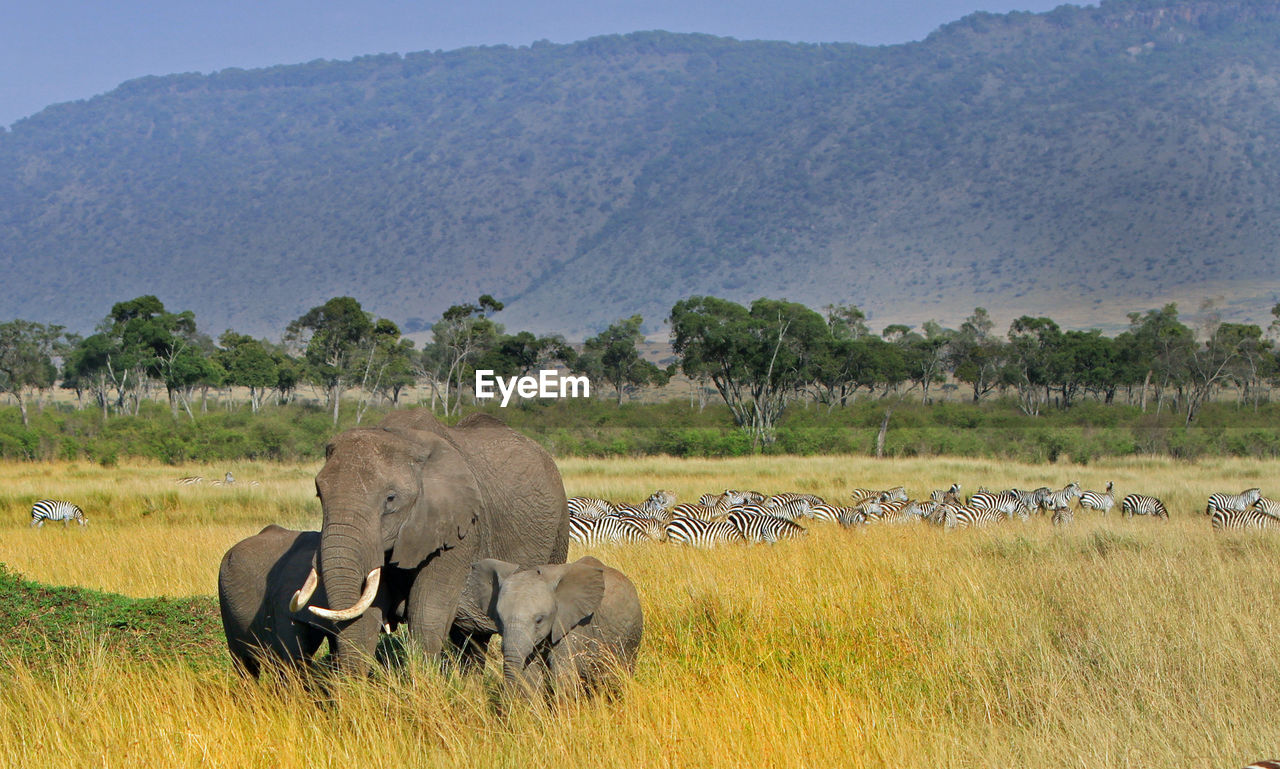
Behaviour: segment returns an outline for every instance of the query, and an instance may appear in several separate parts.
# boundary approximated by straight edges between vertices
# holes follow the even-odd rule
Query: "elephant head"
[[[405,420],[388,420],[378,427],[353,429],[340,434],[326,448],[326,463],[316,477],[316,489],[324,512],[317,563],[290,605],[295,611],[307,605],[318,581],[322,581],[330,607],[310,606],[311,614],[338,624],[339,661],[345,662],[355,652],[371,653],[380,624],[367,609],[381,596],[381,604],[395,605],[406,597],[392,594],[382,571],[387,567],[413,571],[441,552],[458,547],[474,530],[482,505],[482,492],[465,456],[441,431]]]
[[[587,621],[600,606],[605,592],[604,565],[594,558],[584,557],[573,563],[522,568],[514,564],[494,559],[484,559],[473,564],[468,590],[478,606],[485,607],[501,633],[505,683],[509,688],[531,694],[537,693],[552,653],[571,630]],[[552,674],[568,672],[551,670]]]

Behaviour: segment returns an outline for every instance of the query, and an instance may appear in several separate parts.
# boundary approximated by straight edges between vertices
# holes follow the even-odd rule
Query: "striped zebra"
[[[930,501],[939,503],[948,501],[959,502],[959,496],[961,488],[961,484],[957,483],[953,483],[948,489],[944,490],[940,489],[930,492]]]
[[[663,526],[654,519],[612,515],[596,518],[581,518],[571,516],[569,522],[570,540],[585,545],[616,543],[631,543],[662,539],[666,535]]]
[[[1086,508],[1101,512],[1104,516],[1113,508],[1115,501],[1113,490],[1113,482],[1108,481],[1105,492],[1085,491],[1080,495],[1079,501],[1079,505],[1082,511]]]
[[[1061,490],[1054,492],[1050,492],[1044,499],[1042,506],[1045,512],[1048,512],[1064,506],[1070,506],[1075,499],[1081,495],[1081,490],[1078,482],[1071,482]]]
[[[719,495],[706,494],[699,498],[699,503],[715,508],[727,509],[731,507],[746,504],[757,504],[765,501],[765,496],[759,492],[753,491],[743,491],[728,489]]]
[[[1008,518],[1014,518],[1021,508],[1021,497],[1013,490],[994,492],[985,489],[981,489],[971,496],[967,504],[973,507],[991,509],[1001,513]],[[1028,516],[1022,514],[1021,519],[1025,521]]]
[[[83,526],[88,523],[83,511],[75,504],[64,501],[44,499],[35,502],[31,510],[32,518],[30,527],[42,527],[46,520],[63,521],[65,525],[74,520]]]
[[[1261,760],[1245,767],[1242,769],[1280,769],[1280,760]]]
[[[726,520],[735,527],[742,538],[749,542],[774,544],[783,539],[789,539],[804,535],[806,530],[795,522],[776,517],[765,512],[755,512],[748,508],[739,508],[729,513]]]
[[[1134,493],[1126,496],[1122,501],[1122,516],[1126,518],[1136,515],[1148,515],[1161,518],[1168,519],[1169,515],[1167,508],[1161,500],[1152,496]]]
[[[204,480],[204,476],[190,476],[186,477],[183,477],[176,480],[176,485],[193,485],[202,483]]]
[[[1255,508],[1251,508],[1243,511],[1216,509],[1211,516],[1211,524],[1213,529],[1218,531],[1229,530],[1260,529],[1280,529],[1280,519]]]
[[[904,487],[900,486],[896,486],[889,489],[877,489],[856,488],[850,491],[850,495],[856,504],[864,502],[874,498],[883,501],[907,501],[908,497]]]
[[[729,509],[706,505],[699,503],[678,503],[667,512],[670,517],[687,517],[710,521],[723,520]]]
[[[865,515],[852,506],[838,506],[826,504],[810,507],[811,517],[816,520],[838,523],[845,526],[857,525],[865,522]]]
[[[967,505],[959,505],[944,503],[932,503],[936,506],[928,516],[928,520],[949,530],[959,528],[978,528],[997,523],[1004,520],[1004,516],[998,511],[986,508],[977,508]]]
[[[925,509],[919,501],[911,501],[893,500],[879,503],[880,511],[880,520],[885,523],[892,524],[906,524],[920,521],[926,514]]]
[[[807,499],[798,499],[793,501],[781,502],[773,506],[761,505],[754,506],[772,516],[794,522],[798,519],[812,517],[811,504]]]
[[[1268,515],[1275,517],[1280,518],[1280,502],[1275,501],[1265,497],[1260,497],[1258,501],[1254,504],[1253,508]]]
[[[1205,512],[1206,517],[1218,510],[1231,511],[1243,511],[1255,505],[1261,497],[1261,492],[1259,488],[1252,488],[1244,491],[1239,494],[1215,493],[1209,496]]]
[[[770,496],[765,502],[761,505],[766,508],[776,507],[797,502],[803,502],[810,506],[820,504],[825,504],[825,500],[815,495],[792,492],[784,492]]]
[[[1040,487],[1031,491],[1015,490],[1021,498],[1021,504],[1030,512],[1040,513],[1044,512],[1044,503],[1047,498],[1053,491],[1047,487]]]
[[[616,509],[612,503],[603,499],[575,496],[567,500],[570,515],[582,518],[597,518],[614,513]]]
[[[742,541],[742,536],[736,527],[728,521],[710,522],[692,518],[672,518],[665,526],[666,538],[670,543],[696,547],[708,547],[727,542]]]
[[[1069,525],[1073,522],[1074,514],[1071,506],[1061,506],[1054,509],[1052,516],[1052,524],[1056,527],[1064,527]]]

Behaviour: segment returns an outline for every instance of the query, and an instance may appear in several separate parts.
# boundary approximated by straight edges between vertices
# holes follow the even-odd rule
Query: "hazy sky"
[[[661,0],[376,0],[365,2],[330,0],[37,0],[4,0],[0,5],[0,126],[6,126],[49,105],[94,96],[134,77],[305,62],[319,58],[346,59],[365,54],[448,49],[487,44],[526,45],[541,38],[562,44],[596,35],[658,29],[679,32],[699,32],[745,39],[886,44],[921,39],[938,26],[976,11],[1048,10],[1062,3],[1051,0]]]

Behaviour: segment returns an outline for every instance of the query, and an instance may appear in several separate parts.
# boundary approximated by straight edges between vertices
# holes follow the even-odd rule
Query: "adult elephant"
[[[483,608],[461,602],[472,562],[492,557],[523,565],[565,563],[568,546],[568,512],[563,483],[552,458],[541,447],[490,416],[473,414],[451,428],[440,423],[428,410],[393,411],[378,426],[344,431],[327,446],[325,463],[315,480],[324,513],[317,564],[292,603],[295,609],[308,605],[320,583],[330,607],[309,606],[312,615],[335,623],[334,650],[341,668],[355,673],[369,669],[383,614],[368,609],[375,604],[389,606],[395,618],[408,623],[412,637],[428,655],[440,652],[447,637],[472,652],[483,645],[497,629]]]

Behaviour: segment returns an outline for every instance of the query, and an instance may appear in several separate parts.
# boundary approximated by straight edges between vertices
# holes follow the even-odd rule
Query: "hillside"
[[[745,302],[762,294],[809,303],[853,302],[867,309],[875,326],[937,318],[954,324],[977,304],[1004,319],[1027,311],[1076,325],[1123,324],[1123,313],[1176,299],[1191,310],[1203,296],[1222,295],[1229,318],[1266,322],[1280,285],[1280,0],[1193,2],[1118,0],[1091,9],[1064,7],[1047,14],[975,15],[944,27],[922,42],[881,48],[760,42],[654,32],[517,48],[497,47],[138,79],[94,99],[51,107],[0,134],[0,272],[7,289],[0,318],[21,317],[88,331],[115,301],[154,292],[170,307],[194,310],[202,328],[278,336],[287,322],[333,295],[352,294],[368,309],[414,331],[448,307],[488,291],[509,304],[499,319],[511,327],[580,335],[639,311],[654,329],[677,298],[705,292]]]

